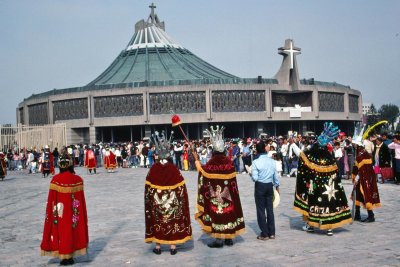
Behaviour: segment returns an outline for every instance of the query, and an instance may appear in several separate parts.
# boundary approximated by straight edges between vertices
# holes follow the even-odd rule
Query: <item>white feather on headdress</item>
[[[224,152],[225,148],[225,143],[223,139],[223,132],[225,128],[223,125],[220,129],[219,125],[217,125],[215,130],[213,126],[211,126],[209,131],[207,128],[204,132],[206,132],[208,136],[209,136],[213,146],[213,150],[217,152]]]

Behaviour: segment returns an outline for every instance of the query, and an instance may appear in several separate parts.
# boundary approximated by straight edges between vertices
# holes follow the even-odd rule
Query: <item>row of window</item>
[[[150,114],[167,114],[176,113],[180,114],[189,113],[206,113],[206,93],[203,91],[194,91],[192,92],[160,93],[153,93],[149,94],[149,106]],[[216,91],[212,92],[212,110],[215,112],[258,112],[266,110],[265,99],[265,91],[256,90],[250,91]],[[98,118],[107,117],[140,116],[144,114],[143,107],[143,94],[133,94],[129,95],[94,97],[94,117]],[[83,119],[88,118],[89,114],[88,98],[75,99],[58,101],[52,102],[54,121],[64,120]],[[301,93],[304,95],[284,93],[286,94],[273,93],[272,105],[282,107],[292,107],[298,101],[297,105],[304,106],[311,106],[312,100],[311,93]],[[336,93],[319,92],[319,111],[326,112],[344,112],[344,94]],[[29,118],[29,124],[47,124],[48,120],[47,102],[28,106]],[[349,95],[349,111],[352,113],[358,113],[359,109],[359,97],[356,95]],[[19,108],[20,123],[25,123],[23,108]]]

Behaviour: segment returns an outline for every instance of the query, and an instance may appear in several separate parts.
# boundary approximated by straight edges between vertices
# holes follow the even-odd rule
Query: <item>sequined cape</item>
[[[371,210],[376,208],[381,207],[376,177],[376,175],[374,171],[371,157],[365,150],[361,149],[362,150],[358,150],[355,162],[352,173],[354,179],[358,174],[359,178],[356,184],[355,188],[352,190],[356,190],[356,206],[363,206],[367,209]]]
[[[219,238],[232,239],[239,235],[245,231],[245,226],[243,214],[236,177],[235,169],[231,160],[222,154],[216,154],[208,161],[206,165],[202,166],[200,161],[196,161],[196,167],[199,173],[198,178],[197,210],[194,218],[199,222],[203,231],[215,238]]]
[[[296,183],[294,206],[295,210],[304,216],[304,218],[310,226],[317,227],[321,229],[332,229],[340,227],[345,224],[352,222],[351,214],[344,189],[341,183],[341,180],[335,160],[330,152],[326,149],[317,148],[311,149],[308,153],[301,152],[299,157],[298,172]]]
[[[56,175],[52,179],[50,186],[47,203],[42,242],[41,243],[41,256],[51,256],[63,259],[67,259],[77,255],[81,255],[86,254],[89,241],[88,234],[88,223],[86,205],[83,187],[83,179],[80,177],[67,171]]]
[[[186,185],[183,177],[177,167],[171,163],[162,164],[156,162],[150,169],[146,178],[144,195],[145,213],[145,242],[154,242],[162,244],[177,244],[186,242],[192,238],[192,231],[190,219],[190,215],[188,197]]]

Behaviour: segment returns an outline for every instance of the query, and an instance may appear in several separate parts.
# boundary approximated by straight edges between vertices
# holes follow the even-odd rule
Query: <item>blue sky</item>
[[[288,37],[294,39],[294,44],[303,50],[297,58],[301,78],[313,78],[320,81],[335,82],[347,85],[362,92],[364,102],[373,102],[377,107],[389,103],[400,105],[400,1],[395,0],[377,1],[356,0],[352,1],[339,0],[333,1],[320,0],[306,1],[291,0],[283,1],[255,0],[241,1],[237,0],[195,1],[162,0],[155,1],[157,14],[166,24],[166,31],[175,41],[205,60],[223,70],[244,78],[261,76],[271,79],[279,69],[283,57],[276,52]],[[141,19],[148,19],[151,1],[135,0],[81,0],[0,0],[0,76],[1,86],[0,123],[16,123],[16,108],[21,101],[32,94],[52,90],[86,85],[100,74],[126,46],[134,32],[134,24]]]

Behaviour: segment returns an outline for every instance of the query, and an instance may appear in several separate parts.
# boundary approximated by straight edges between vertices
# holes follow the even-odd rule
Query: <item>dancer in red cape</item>
[[[60,174],[55,175],[51,181],[50,186],[47,203],[43,235],[41,246],[41,255],[57,257],[61,259],[61,265],[70,265],[74,263],[73,256],[86,254],[89,240],[88,237],[88,223],[85,199],[84,195],[82,178],[70,172],[70,164],[74,164],[65,153],[59,160]]]
[[[84,165],[89,171],[90,174],[92,171],[93,170],[96,175],[96,157],[94,152],[91,147],[87,147],[87,149],[85,155],[85,163]]]
[[[112,151],[112,150],[107,147],[106,150],[104,157],[104,168],[107,169],[108,172],[114,172],[114,170],[116,167],[116,159],[115,155]]]

